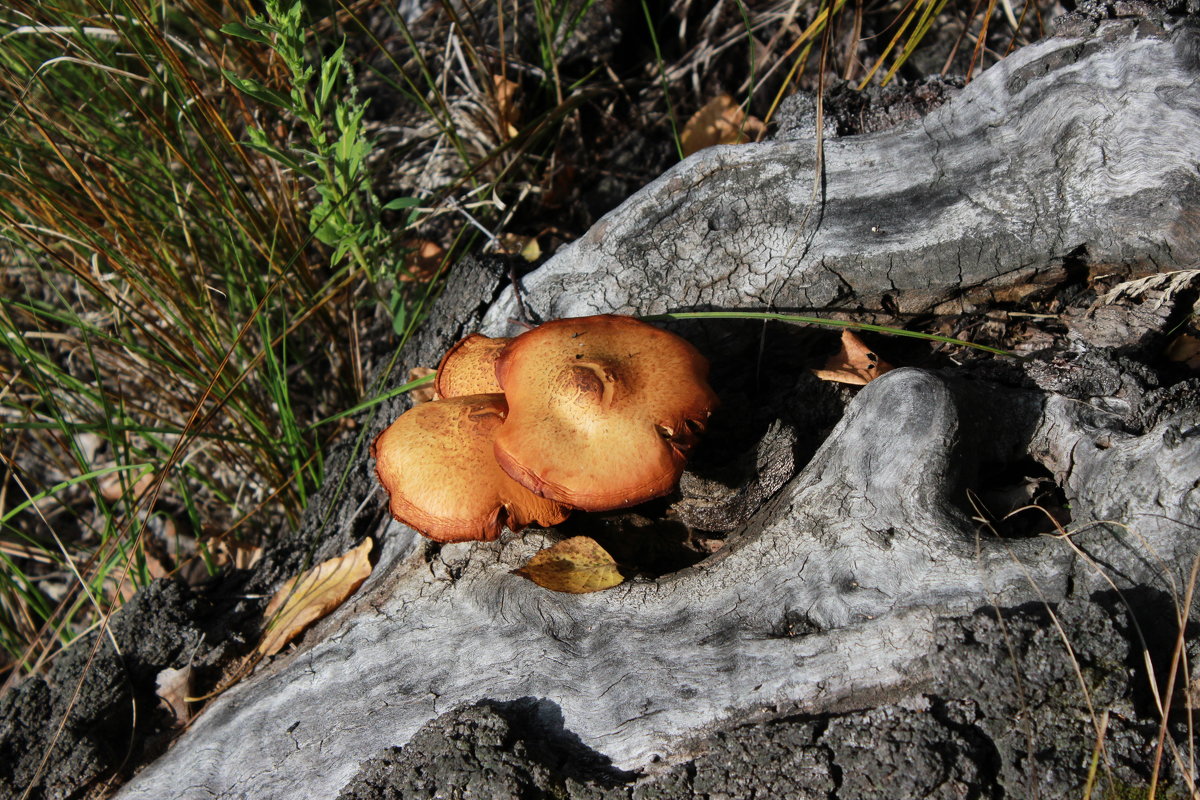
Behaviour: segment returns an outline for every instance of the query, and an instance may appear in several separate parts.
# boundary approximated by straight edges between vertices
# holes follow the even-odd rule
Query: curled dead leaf
[[[813,374],[822,380],[858,385],[864,385],[893,368],[890,364],[883,360],[849,329],[843,329],[841,337],[841,349],[828,359],[824,369],[812,370]]]
[[[186,724],[190,715],[187,706],[188,698],[191,692],[192,674],[192,667],[188,665],[180,669],[167,668],[160,671],[156,677],[156,694],[166,705],[178,725]]]
[[[592,537],[578,536],[563,540],[535,554],[524,567],[514,570],[514,574],[520,575],[543,587],[554,591],[568,593],[586,593],[604,590],[620,584],[624,579],[618,570],[615,560]]]
[[[748,116],[729,94],[723,94],[709,101],[690,118],[682,130],[680,143],[685,157],[707,147],[724,144],[740,144],[755,140],[767,130],[763,122],[752,116]]]
[[[533,262],[540,258],[542,253],[537,237],[508,233],[502,233],[497,237],[496,248],[498,252],[510,255],[518,255],[528,262]]]
[[[273,655],[314,622],[327,615],[347,599],[362,583],[371,572],[369,556],[374,542],[368,537],[359,546],[342,556],[331,559],[286,582],[273,596],[264,613],[267,629],[257,649],[257,653],[263,656]]]

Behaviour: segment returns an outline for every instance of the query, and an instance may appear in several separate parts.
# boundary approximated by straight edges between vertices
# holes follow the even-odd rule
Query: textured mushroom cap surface
[[[496,361],[496,375],[508,402],[510,416],[496,434],[496,459],[507,473],[537,494],[589,511],[627,507],[664,494],[674,488],[696,435],[701,432],[718,400],[707,383],[708,362],[687,340],[630,317],[603,315],[552,321],[514,339]]]
[[[505,525],[515,532],[531,522],[546,526],[562,522],[570,512],[557,502],[539,497],[510,478],[497,464],[493,450],[493,435],[504,421],[507,409],[503,395],[486,394],[455,397],[423,404],[408,410],[378,436],[372,446],[378,478],[390,497],[390,511],[395,518],[432,539],[445,542],[497,539]]]
[[[476,333],[465,337],[448,350],[439,364],[434,385],[437,398],[448,398],[467,395],[501,393],[495,374],[495,363],[500,353],[512,338],[492,338]]]

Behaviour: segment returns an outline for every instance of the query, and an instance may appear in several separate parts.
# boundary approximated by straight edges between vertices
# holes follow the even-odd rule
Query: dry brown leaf
[[[435,242],[424,239],[410,239],[402,242],[401,246],[407,251],[403,261],[403,270],[399,276],[399,280],[404,282],[421,281],[427,281],[433,279],[437,274],[444,260],[446,252],[444,248]]]
[[[235,570],[248,570],[258,563],[262,556],[263,550],[260,546],[222,540],[219,544],[217,552],[221,555],[220,563],[231,564]]]
[[[519,132],[517,125],[520,121],[521,111],[520,105],[518,100],[519,84],[500,75],[494,75],[493,79],[495,91],[495,107],[497,128],[503,142],[516,136]]]
[[[890,364],[883,360],[862,342],[860,338],[849,329],[844,329],[841,336],[841,349],[827,361],[824,369],[812,370],[813,374],[822,380],[858,385],[864,385],[893,368]]]
[[[427,384],[409,391],[409,395],[412,400],[414,406],[431,401],[435,399],[435,390],[434,383],[431,382]],[[436,369],[425,367],[416,367],[409,370],[407,381],[411,382],[427,376],[436,374]]]
[[[1180,363],[1193,370],[1200,370],[1200,339],[1188,333],[1184,333],[1175,338],[1167,347],[1164,353],[1166,359]]]
[[[608,589],[621,583],[624,579],[618,570],[615,560],[592,537],[578,536],[563,540],[535,554],[524,567],[514,570],[514,574],[520,575],[545,588],[555,591],[569,593],[587,593]]]
[[[171,570],[164,561],[157,557],[147,550],[144,555],[147,571],[151,578],[156,579],[164,578],[170,575]]]
[[[188,665],[180,669],[165,668],[156,675],[156,695],[162,699],[174,718],[177,724],[182,725],[188,721],[189,715],[187,704],[187,699],[191,692],[192,672],[192,667]]]
[[[729,94],[724,94],[717,97],[707,103],[690,118],[684,127],[681,136],[681,146],[685,157],[707,147],[723,144],[741,144],[754,140],[765,131],[765,125],[755,117],[747,115]]]
[[[256,651],[263,656],[273,655],[314,622],[326,616],[348,598],[362,583],[371,572],[369,556],[374,541],[367,537],[359,546],[342,556],[331,559],[288,581],[272,598],[264,614],[268,627]]]

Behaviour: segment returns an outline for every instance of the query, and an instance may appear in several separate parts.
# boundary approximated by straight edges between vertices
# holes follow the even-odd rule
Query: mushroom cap
[[[589,511],[623,508],[670,492],[681,476],[687,453],[719,400],[707,384],[708,362],[690,343],[675,335],[630,317],[604,315],[551,321],[514,339],[496,361],[496,376],[509,404],[509,416],[495,435],[496,460],[508,474],[538,495]]]
[[[390,511],[395,518],[432,539],[444,542],[497,539],[506,524],[514,532],[533,522],[546,526],[562,522],[570,512],[558,503],[537,496],[510,478],[498,465],[493,454],[493,434],[503,423],[507,410],[503,394],[486,394],[455,397],[423,404],[408,410],[376,438],[371,449],[379,479],[390,497]]]
[[[448,350],[439,364],[434,386],[437,397],[446,398],[475,394],[489,394],[502,392],[495,376],[495,361],[503,349],[512,338],[492,338],[476,333],[462,339]]]

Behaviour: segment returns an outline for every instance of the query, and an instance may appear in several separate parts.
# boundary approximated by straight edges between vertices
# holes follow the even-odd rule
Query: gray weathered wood
[[[1008,541],[986,538],[951,502],[967,441],[974,455],[984,455],[983,442],[1012,447],[1014,427],[981,426],[960,416],[951,387],[934,375],[906,368],[868,385],[822,450],[749,529],[714,559],[666,578],[581,597],[548,593],[508,572],[544,543],[538,535],[505,544],[449,545],[433,556],[399,532],[365,590],[323,630],[328,637],[277,663],[221,698],[168,753],[125,788],[122,797],[333,795],[361,761],[384,746],[404,743],[425,720],[469,700],[533,697],[559,705],[567,728],[623,768],[643,767],[656,756],[670,757],[679,740],[723,722],[754,715],[831,708],[851,698],[922,680],[922,660],[930,654],[932,621],[941,614],[1063,598],[1067,578],[1101,581],[1057,538]],[[1198,543],[1171,520],[1200,519],[1200,499],[1191,484],[1200,455],[1199,414],[1166,423],[1141,438],[1081,426],[1079,403],[1051,400],[1040,410],[1037,394],[1006,397],[1036,419],[1030,445],[1060,467],[1078,521],[1113,519],[1128,527],[1100,526],[1076,538],[1076,544],[1104,562],[1147,571],[1159,566],[1143,562],[1148,548],[1163,560],[1176,587]],[[1120,586],[1135,578],[1167,586],[1167,577],[1108,570]],[[1173,441],[1169,459],[1144,458],[1165,440]]]
[[[489,544],[431,547],[395,523],[384,532],[383,556],[357,598],[311,632],[296,652],[283,655],[213,703],[171,750],[123,788],[120,798],[333,797],[367,756],[405,742],[426,720],[466,702],[533,697],[559,706],[566,729],[625,769],[676,756],[689,737],[733,721],[801,710],[818,711],[922,681],[935,619],[984,607],[1057,599],[1103,579],[1177,587],[1199,544],[1187,524],[1199,522],[1200,412],[1192,408],[1135,437],[1089,405],[1044,392],[985,389],[905,368],[867,385],[814,458],[713,558],[671,575],[583,597],[548,593],[509,572],[548,540],[540,533]],[[662,176],[525,281],[530,305],[545,318],[603,311],[649,313],[689,307],[826,306],[846,297],[892,294],[908,308],[923,308],[970,287],[1004,286],[1074,255],[1123,265],[1172,264],[1194,258],[1200,146],[1195,32],[1153,34],[1116,22],[1091,39],[1055,39],[1018,51],[920,123],[893,132],[827,142],[824,206],[811,205],[813,143],[794,141],[705,151]],[[996,539],[985,535],[958,505],[966,477],[979,462],[1013,459],[1026,452],[1051,467],[1071,503],[1074,526],[1098,522],[1072,538]],[[485,325],[498,333],[516,309],[509,297],[492,306]]]
[[[1067,258],[1082,266],[1177,268],[1200,260],[1200,135],[1200,92],[1196,92],[1198,33],[1190,26],[1163,37],[1144,30],[1145,21],[1107,23],[1092,40],[1052,39],[1028,47],[994,66],[942,107],[898,130],[825,141],[821,204],[813,199],[814,140],[710,148],[690,158],[647,186],[524,282],[529,308],[547,319],[603,312],[648,314],[695,308],[826,308],[848,299],[876,308],[879,296],[890,294],[902,310],[922,311],[943,300],[989,299],[993,290],[1061,271]],[[512,331],[505,320],[518,314],[510,293],[488,316],[484,332]]]

